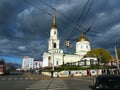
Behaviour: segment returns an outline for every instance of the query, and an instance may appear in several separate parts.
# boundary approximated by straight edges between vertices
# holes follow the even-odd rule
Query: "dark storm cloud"
[[[16,26],[17,18],[16,17],[19,11],[22,10],[21,5],[24,7],[23,3],[22,5],[23,0],[16,0],[18,1],[14,0],[1,0],[0,3],[0,34],[1,38],[2,36],[7,38],[7,37],[11,38],[14,37],[15,32],[15,28],[18,26]]]
[[[74,30],[75,32],[74,27],[75,25],[82,13],[82,10],[87,2],[87,0],[25,0],[31,2],[36,6],[31,5],[23,0],[1,0],[0,3],[0,54],[3,55],[8,55],[23,56],[28,55],[37,58],[41,58],[43,53],[43,52],[47,51],[49,35],[53,17],[54,11],[49,7],[53,7],[56,9],[57,19],[57,25],[58,27],[59,35],[61,42],[61,46],[63,50],[63,47],[66,51],[64,44],[64,41],[69,38],[73,40],[79,37],[81,33],[81,32],[85,32],[85,30],[81,28],[79,30],[81,31],[76,31],[75,35],[70,36],[71,31]],[[120,38],[119,39],[120,27],[120,17],[119,19],[120,11],[120,1],[118,0],[94,0],[94,2],[86,18],[82,24],[85,28],[87,28],[92,25],[91,30],[86,35],[89,39],[92,45],[92,48],[95,48],[100,47],[111,51],[112,52],[114,44],[117,43],[118,48],[120,44],[119,42]],[[73,51],[75,51],[75,42],[72,42],[73,46]],[[45,4],[41,2],[45,2],[47,4]]]
[[[29,38],[29,34],[31,38],[32,37],[36,37],[36,35],[39,36],[37,35],[41,36],[45,36],[48,31],[49,28],[50,30],[49,26],[50,28],[50,21],[51,21],[48,15],[40,13],[40,11],[35,9],[36,8],[31,7],[31,8],[25,10],[21,13],[18,15],[18,19],[20,27],[21,32],[22,32],[27,35],[28,35]],[[32,33],[34,35],[31,36]]]
[[[19,55],[18,53],[20,52],[15,49],[22,43],[19,43],[19,41],[16,41],[16,37],[19,37],[20,35],[20,33],[18,29],[17,28],[17,16],[19,12],[25,8],[22,7],[26,7],[25,6],[23,2],[23,0],[1,0],[0,3],[0,45],[1,51],[0,51],[1,53],[0,54],[3,55]]]
[[[115,44],[115,42],[117,42],[119,38],[119,34],[120,32],[119,30],[120,26],[119,28],[120,20],[119,16],[120,14],[120,7],[119,5],[120,1],[117,0],[115,1],[110,0],[98,1],[95,0],[94,5],[93,3],[92,9],[87,18],[85,23],[83,24],[85,25],[89,25],[93,24],[92,27],[91,32],[88,32],[87,36],[88,36],[91,42],[93,48],[100,47],[105,48],[103,49],[111,50],[111,48],[113,48]],[[119,47],[119,44],[118,45]]]

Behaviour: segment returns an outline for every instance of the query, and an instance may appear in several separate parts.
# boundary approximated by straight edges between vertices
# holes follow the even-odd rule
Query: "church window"
[[[53,47],[56,48],[56,43],[53,43]]]
[[[90,59],[90,65],[93,65],[94,63],[94,59]]]
[[[83,46],[80,47],[83,48]]]
[[[56,65],[59,65],[59,61],[56,61]]]
[[[84,63],[85,67],[87,64],[87,60],[85,58]]]
[[[90,49],[88,48],[90,47],[86,46],[87,49]]]
[[[49,55],[48,59],[50,60],[51,58]]]
[[[56,31],[54,31],[54,34],[56,34]]]
[[[85,47],[88,49],[88,46]]]

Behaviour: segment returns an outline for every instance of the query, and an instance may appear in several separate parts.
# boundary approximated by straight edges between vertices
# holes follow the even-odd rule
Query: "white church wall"
[[[76,45],[76,54],[80,55],[84,55],[89,51],[91,50],[90,45],[91,44],[87,41],[83,41],[81,42],[77,42]]]
[[[43,55],[43,63],[42,67],[47,67],[48,65],[49,54],[45,52]]]
[[[73,62],[77,62],[81,60],[79,59],[83,58],[78,55],[65,54],[64,59],[64,64],[69,62],[69,63]]]
[[[86,60],[86,65],[91,65],[91,62],[93,64],[97,64],[98,62],[96,57],[85,57],[87,58],[82,58],[81,62],[82,61],[85,62]]]
[[[54,66],[58,66],[63,64],[63,54],[61,54],[55,53],[54,56]]]

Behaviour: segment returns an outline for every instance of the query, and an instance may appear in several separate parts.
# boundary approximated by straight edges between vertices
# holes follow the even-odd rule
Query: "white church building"
[[[56,66],[62,65],[68,63],[78,62],[81,61],[81,60],[87,52],[91,50],[91,46],[89,40],[84,36],[86,35],[81,34],[81,35],[76,42],[76,52],[73,54],[65,54],[61,48],[60,47],[60,40],[58,36],[58,30],[56,22],[56,14],[53,19],[52,26],[50,32],[50,36],[48,42],[48,52],[44,52],[43,57],[43,67],[52,67],[53,65]]]

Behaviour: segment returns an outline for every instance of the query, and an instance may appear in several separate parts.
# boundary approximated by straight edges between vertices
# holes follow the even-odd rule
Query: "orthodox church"
[[[65,54],[61,48],[60,47],[60,40],[58,36],[58,30],[56,20],[56,15],[54,15],[52,25],[50,32],[50,36],[48,42],[48,52],[44,52],[43,55],[43,67],[49,67],[62,65],[68,63],[72,63],[81,61],[81,60],[87,52],[91,50],[90,42],[89,41],[85,36],[86,35],[81,34],[81,35],[76,42],[76,52],[73,54]]]

